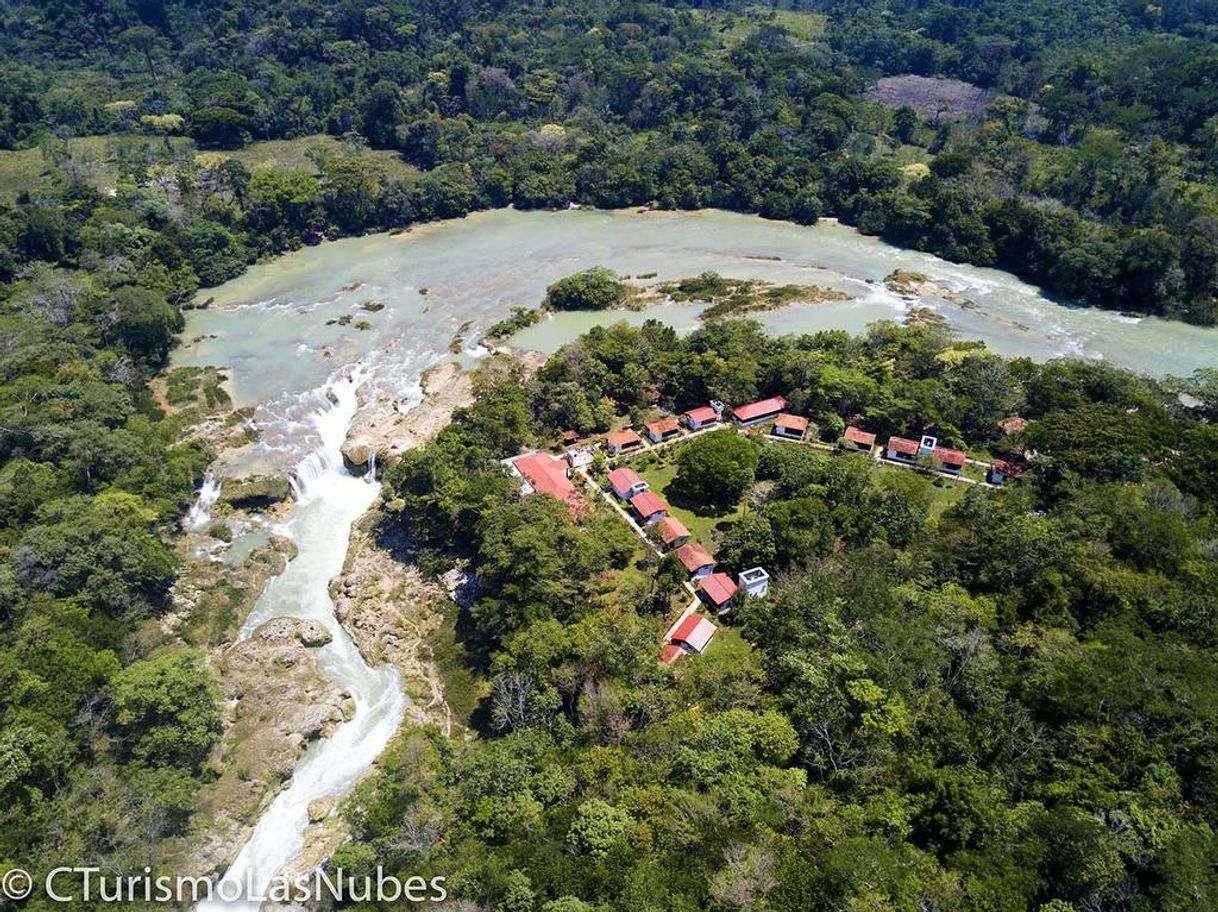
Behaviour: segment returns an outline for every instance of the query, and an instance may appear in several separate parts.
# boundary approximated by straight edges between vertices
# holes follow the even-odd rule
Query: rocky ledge
[[[453,363],[444,363],[426,372],[422,380],[424,399],[419,405],[404,412],[398,402],[386,397],[366,403],[355,416],[342,448],[343,459],[349,471],[358,474],[368,471],[370,461],[374,456],[378,465],[389,465],[398,460],[403,452],[417,447],[431,438],[449,422],[455,409],[472,403],[472,385],[470,376]]]
[[[232,861],[233,847],[242,845],[262,810],[288,784],[302,751],[311,741],[328,736],[339,723],[352,716],[356,708],[351,696],[330,683],[318,670],[313,649],[330,641],[333,634],[317,621],[284,617],[271,619],[255,630],[249,638],[215,650],[212,657],[227,709],[223,734],[208,763],[215,778],[202,789],[196,821],[208,822],[178,847],[186,859],[177,863],[181,869],[206,874],[219,872]]]

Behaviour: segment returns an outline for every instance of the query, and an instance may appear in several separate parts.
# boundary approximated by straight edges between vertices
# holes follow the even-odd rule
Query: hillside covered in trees
[[[405,733],[347,812],[358,839],[334,857],[344,868],[438,873],[477,908],[587,912],[591,910],[1187,910],[1218,904],[1217,772],[1218,572],[1214,549],[1218,439],[1204,412],[1183,408],[1171,390],[1104,365],[1000,359],[935,327],[878,325],[860,339],[838,332],[775,341],[748,322],[729,321],[680,337],[657,323],[594,330],[553,356],[530,382],[499,373],[484,377],[479,400],[426,448],[409,454],[387,477],[397,518],[435,566],[466,560],[480,585],[456,627],[485,688],[469,719],[483,737],[463,746],[422,731]],[[652,415],[655,388],[665,409],[778,394],[833,440],[849,415],[882,433],[927,429],[976,451],[1035,455],[1022,482],[995,489],[887,467],[858,452],[833,452],[724,429],[678,446],[670,501],[740,500],[734,519],[698,533],[730,574],[763,563],[778,580],[768,597],[739,603],[710,649],[665,670],[657,660],[662,633],[684,599],[682,567],[639,546],[619,516],[599,505],[578,521],[560,501],[541,494],[521,499],[498,462],[503,453],[550,442],[564,426],[594,431]],[[646,480],[665,477],[653,452],[630,460]],[[997,420],[1020,414],[1023,427],[1007,435]]]
[[[24,4],[0,2],[0,149],[42,149],[51,179],[21,184],[18,205],[3,215],[0,276],[12,276],[25,259],[72,260],[71,188],[105,157],[107,180],[159,183],[185,222],[181,248],[205,285],[232,274],[253,257],[332,235],[384,228],[496,206],[718,206],[803,222],[830,214],[897,243],[964,261],[1007,268],[1063,296],[1103,307],[1213,323],[1218,289],[1218,92],[1214,88],[1216,9],[1213,3],[890,3],[823,0],[781,9],[738,3],[437,4],[409,2],[314,4],[281,0]],[[349,139],[347,153],[321,146],[291,167],[248,167],[243,158],[204,153],[320,135]],[[989,103],[959,106],[907,87],[870,102],[864,90],[880,75],[967,79]],[[100,134],[134,138],[99,152],[71,139]],[[356,152],[365,144],[419,169],[413,174]],[[137,227],[160,231],[167,215],[143,214]]]
[[[335,861],[446,875],[460,901],[503,910],[748,909],[1192,910],[1216,907],[1218,777],[1215,374],[1157,383],[1099,365],[1001,360],[931,323],[775,341],[747,322],[725,321],[680,338],[661,326],[597,330],[556,355],[534,376],[486,374],[475,406],[388,476],[396,530],[411,533],[425,568],[471,567],[483,589],[454,624],[473,740],[463,745],[423,730],[404,735],[347,809],[354,838]],[[163,632],[177,567],[171,541],[211,458],[148,382],[164,369],[185,309],[256,260],[318,241],[503,206],[721,207],[809,224],[830,215],[898,244],[1013,271],[1072,301],[1202,323],[1218,320],[1218,7],[1210,0],[1055,3],[822,0],[774,8],[742,3],[452,3],[285,0],[0,1],[0,866],[97,859],[115,870],[139,870],[149,845],[187,831],[224,710],[202,654]],[[882,434],[932,429],[947,442],[1035,460],[1021,484],[951,491],[920,473],[879,474],[864,458],[750,442],[724,515],[707,524],[725,567],[763,561],[777,577],[771,595],[726,622],[716,652],[667,672],[656,649],[681,576],[601,509],[578,521],[545,498],[519,499],[498,460],[570,429],[587,436],[650,414],[654,389],[667,409],[781,393],[829,439],[859,415]],[[1010,438],[995,423],[1015,413],[1029,424]],[[679,481],[681,460],[646,470]]]

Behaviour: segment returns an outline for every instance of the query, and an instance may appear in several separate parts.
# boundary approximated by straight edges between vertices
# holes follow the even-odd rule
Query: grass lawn
[[[793,43],[800,44],[821,40],[825,34],[827,17],[821,14],[787,9],[774,9],[767,5],[755,4],[745,7],[741,13],[730,13],[718,11],[705,11],[701,14],[708,24],[731,43],[741,42],[749,38],[760,25],[769,24],[783,27],[787,30]]]
[[[675,479],[677,468],[675,463],[663,463],[640,469],[637,465],[631,464],[642,478],[647,481],[651,488],[665,498],[669,502],[671,514],[680,520],[690,531],[695,539],[710,549],[715,544],[718,536],[714,529],[718,524],[735,522],[744,515],[744,505],[739,505],[734,509],[721,513],[697,512],[675,505],[668,489]]]
[[[341,140],[323,133],[294,139],[253,143],[240,150],[199,150],[190,138],[161,136],[117,135],[79,137],[68,140],[69,168],[94,187],[113,187],[119,178],[119,163],[125,160],[153,164],[185,164],[202,152],[239,160],[251,170],[265,163],[316,170],[307,153],[312,149],[320,148],[332,155],[346,152],[346,147]],[[21,191],[34,187],[53,170],[42,150],[38,147],[21,150],[0,150],[0,201],[12,202]],[[414,171],[396,152],[386,150],[363,150],[361,154],[382,164],[391,178],[404,176]]]

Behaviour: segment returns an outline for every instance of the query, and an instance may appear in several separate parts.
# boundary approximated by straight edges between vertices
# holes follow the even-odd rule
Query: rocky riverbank
[[[470,376],[453,363],[443,363],[426,372],[422,378],[423,402],[403,412],[400,402],[385,396],[370,401],[362,401],[342,447],[343,460],[349,470],[356,475],[367,471],[373,458],[381,466],[392,464],[406,451],[422,445],[448,423],[455,409],[472,403],[472,385]]]
[[[356,709],[349,696],[319,672],[313,650],[329,641],[329,633],[316,622],[275,617],[238,643],[234,635],[270,579],[280,573],[295,555],[294,543],[272,531],[290,515],[286,478],[248,477],[223,482],[209,527],[190,531],[177,542],[182,569],[174,590],[174,609],[161,626],[165,636],[209,648],[209,664],[217,676],[225,705],[223,732],[207,764],[212,778],[202,786],[191,832],[162,844],[157,854],[176,870],[204,875],[222,872],[246,839],[264,809],[289,782],[303,749],[313,740],[325,737]],[[406,724],[434,724],[451,733],[453,724],[438,672],[427,654],[426,639],[443,620],[437,602],[448,597],[441,586],[406,561],[404,543],[387,532],[377,506],[354,526],[343,572],[330,583],[337,616],[370,665],[392,663],[413,703],[407,711]],[[423,378],[424,400],[404,415],[390,401],[367,402],[351,427],[344,453],[356,469],[374,454],[381,465],[432,438],[450,419],[455,409],[472,401],[471,378],[452,363],[435,368]],[[311,822],[299,866],[320,864],[346,835],[333,798],[310,806]],[[223,559],[233,541],[258,529],[265,530],[266,543],[239,560]],[[218,465],[232,455],[215,436]],[[213,412],[208,417],[214,428],[227,426],[227,419]],[[231,442],[244,448],[249,437]]]
[[[406,542],[388,526],[383,515],[375,509],[362,518],[353,529],[344,572],[331,582],[330,593],[335,603],[337,617],[352,637],[368,665],[391,664],[397,668],[412,702],[407,709],[406,722],[419,725],[436,724],[449,735],[453,728],[452,714],[444,699],[442,679],[428,652],[426,642],[443,621],[441,602],[449,597],[437,580],[423,575],[416,566],[405,559]]]

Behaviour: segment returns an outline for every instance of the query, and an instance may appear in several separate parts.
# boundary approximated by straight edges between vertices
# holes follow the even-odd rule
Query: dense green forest
[[[140,212],[126,228],[158,231],[176,222],[175,243],[205,285],[228,277],[253,257],[317,239],[497,206],[718,206],[804,222],[829,214],[897,243],[980,265],[1001,265],[1064,296],[1104,307],[1213,323],[1218,289],[1218,92],[1213,85],[1218,8],[1211,2],[1148,4],[830,2],[780,10],[729,3],[428,4],[404,1],[314,5],[284,0],[22,4],[0,2],[0,148],[40,148],[54,166],[51,180],[21,189],[18,206],[0,215],[0,277],[12,276],[27,259],[75,261],[73,182],[90,164],[72,153],[71,136],[161,137],[118,148],[119,182],[157,186],[170,211]],[[366,156],[330,153],[302,166],[253,168],[229,157],[188,154],[183,136],[200,149],[236,150],[255,141],[289,140],[323,133],[398,154],[419,172],[403,175]],[[883,73],[962,77],[991,92],[975,104],[919,104],[911,87],[883,103],[866,100],[868,82]]]
[[[339,851],[335,864],[447,875],[450,888],[483,908],[514,910],[1186,910],[1218,905],[1218,701],[1218,565],[1215,561],[1218,460],[1212,395],[1205,414],[1182,407],[1172,390],[1105,365],[1001,359],[927,321],[909,328],[878,324],[862,339],[838,332],[774,340],[748,321],[721,322],[680,339],[662,324],[594,330],[552,357],[532,381],[486,377],[479,400],[425,449],[412,452],[387,476],[399,518],[431,561],[468,560],[481,588],[459,625],[470,660],[489,680],[487,696],[472,718],[484,737],[464,747],[423,731],[405,733],[348,811],[359,840]],[[553,439],[561,427],[593,430],[648,413],[656,387],[668,409],[782,393],[831,440],[841,433],[843,416],[861,414],[880,433],[932,429],[945,440],[1014,455],[1038,452],[1022,483],[992,490],[877,466],[867,455],[830,453],[721,431],[679,446],[677,485],[688,470],[694,500],[741,499],[745,514],[716,535],[720,565],[732,573],[761,562],[780,578],[777,590],[728,616],[730,638],[667,672],[658,662],[658,645],[684,573],[641,548],[613,512],[601,509],[577,523],[563,504],[542,495],[521,499],[497,462],[504,452]],[[1011,413],[1027,418],[1025,429],[1006,437],[996,423]]]
[[[1200,909],[1218,907],[1215,526],[1218,387],[1212,374],[1162,385],[1098,365],[1004,361],[922,324],[776,341],[732,321],[678,339],[662,327],[598,330],[552,359],[528,385],[486,376],[476,405],[389,478],[428,568],[469,560],[484,592],[460,622],[461,643],[492,694],[472,720],[484,737],[461,748],[428,731],[405,735],[350,811],[357,838],[339,860],[445,874],[460,895],[504,910],[671,909]],[[222,712],[203,658],[162,632],[176,570],[171,539],[210,458],[150,392],[188,308],[257,259],[321,240],[503,206],[717,206],[810,224],[825,215],[950,259],[1004,267],[1071,300],[1207,324],[1218,318],[1218,5],[1212,2],[813,2],[779,9],[731,3],[316,3],[309,0],[0,0],[0,864],[93,858],[121,871],[144,862],[148,845],[186,829]],[[598,510],[580,525],[542,497],[519,501],[496,460],[570,427],[587,434],[648,410],[653,387],[674,407],[781,391],[830,438],[855,414],[883,433],[934,427],[946,442],[1040,454],[1022,485],[951,500],[921,475],[876,476],[862,460],[758,445],[739,520],[717,542],[731,567],[762,560],[782,577],[773,595],[732,619],[733,648],[670,674],[656,662],[657,639],[677,576]],[[982,104],[925,103],[906,80],[887,98],[868,93],[879,76],[963,79],[979,88]],[[1001,438],[994,421],[1016,411],[1032,421],[1022,438]],[[259,157],[279,140],[294,149],[290,161]]]

